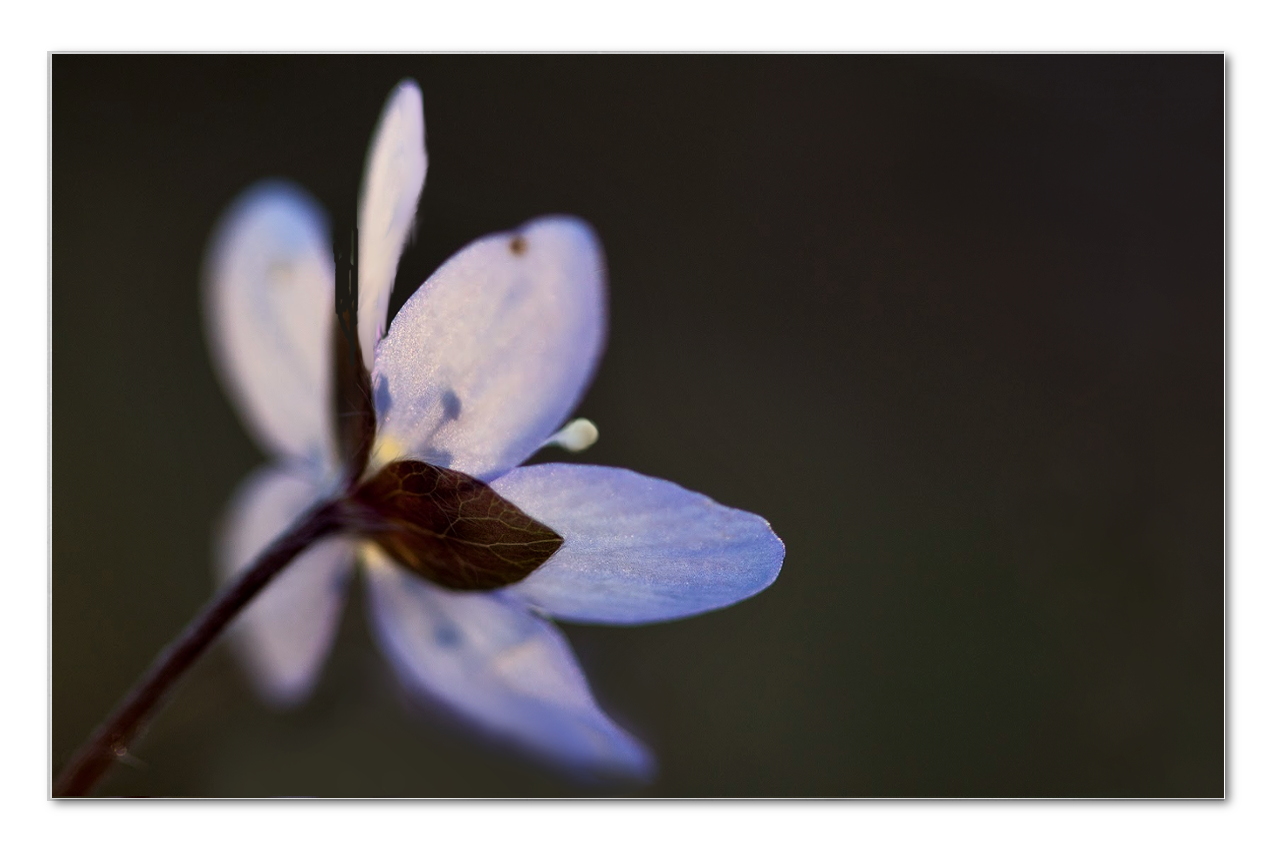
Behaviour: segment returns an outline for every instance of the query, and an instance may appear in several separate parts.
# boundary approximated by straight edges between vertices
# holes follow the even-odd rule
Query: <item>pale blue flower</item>
[[[416,291],[383,334],[397,260],[411,228],[427,167],[420,90],[408,80],[392,93],[372,142],[359,204],[359,344],[372,375],[378,425],[371,470],[397,458],[414,458],[475,476],[566,540],[550,560],[518,583],[490,592],[447,591],[401,568],[378,547],[348,535],[316,543],[253,602],[234,627],[235,644],[262,695],[277,705],[297,704],[310,693],[333,640],[349,578],[358,562],[364,564],[373,632],[407,688],[441,701],[501,738],[571,768],[645,776],[652,766],[647,749],[601,712],[563,635],[546,617],[582,623],[633,624],[674,619],[730,605],[770,585],[780,570],[784,547],[764,520],[666,482],[621,469],[567,464],[520,465],[546,443],[578,449],[594,440],[594,428],[580,420],[557,432],[578,403],[601,354],[605,336],[605,263],[598,241],[585,222],[550,216],[475,242],[457,253]],[[249,189],[226,213],[210,246],[205,279],[207,328],[219,373],[250,433],[273,459],[246,479],[231,502],[219,549],[219,577],[232,578],[303,511],[343,486],[332,419],[334,264],[325,214],[302,189],[278,181]]]

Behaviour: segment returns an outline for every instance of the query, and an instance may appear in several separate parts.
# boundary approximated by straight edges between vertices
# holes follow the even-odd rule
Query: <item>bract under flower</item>
[[[397,259],[409,232],[427,168],[420,93],[410,80],[393,91],[371,145],[360,202],[359,344],[372,373],[377,429],[371,469],[405,458],[471,475],[565,540],[549,559],[521,581],[490,592],[450,591],[408,571],[380,548],[352,533],[316,544],[249,606],[235,627],[237,647],[262,694],[277,705],[300,702],[312,689],[335,633],[347,582],[358,555],[366,565],[374,633],[407,688],[442,701],[498,736],[568,767],[643,776],[653,767],[646,749],[600,711],[563,636],[543,615],[584,622],[634,624],[682,617],[732,604],[772,584],[782,564],[783,546],[764,520],[668,483],[620,469],[560,464],[517,467],[552,437],[578,404],[603,349],[605,322],[604,259],[590,226],[572,217],[546,217],[477,241],[451,258],[411,296],[382,338]],[[251,434],[274,459],[249,478],[233,499],[219,549],[219,577],[232,578],[307,507],[344,487],[330,415],[332,395],[334,272],[325,216],[304,191],[279,181],[249,189],[227,212],[211,243],[205,278],[207,326],[218,371]]]

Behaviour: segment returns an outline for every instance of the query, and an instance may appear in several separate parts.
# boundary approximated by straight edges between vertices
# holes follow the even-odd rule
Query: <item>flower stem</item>
[[[195,662],[239,612],[284,568],[312,543],[342,527],[345,513],[343,504],[336,501],[317,505],[267,547],[250,567],[208,603],[177,639],[161,652],[148,670],[67,764],[53,783],[53,797],[86,796],[115,761],[128,755],[127,749],[157,706],[187,669]]]

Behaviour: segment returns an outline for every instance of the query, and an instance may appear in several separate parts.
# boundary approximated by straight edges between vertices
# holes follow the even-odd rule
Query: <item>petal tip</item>
[[[785,555],[785,545],[762,516],[722,505],[706,496],[671,483],[623,469],[557,463],[520,467],[492,483],[499,493],[566,538],[561,552],[512,589],[516,595],[557,619],[590,624],[639,624],[680,619],[724,608],[758,594],[777,580]]]
[[[761,591],[774,583],[779,575],[786,556],[786,546],[768,521],[761,516],[755,515],[764,529],[760,549],[762,553],[763,582],[757,591]]]
[[[560,244],[575,244],[581,249],[603,258],[603,247],[595,229],[584,219],[568,214],[550,214],[531,219],[513,230],[513,234],[531,239],[535,236],[544,240],[553,239]]]
[[[286,233],[291,235],[308,225],[317,233],[328,235],[330,226],[328,218],[322,206],[301,186],[282,178],[269,178],[255,183],[237,194],[226,207],[216,223],[205,254],[204,275],[207,286],[211,275],[227,258],[226,254],[236,240],[250,236],[249,229],[266,227],[271,225],[288,226]]]
[[[311,694],[319,673],[286,680],[276,673],[268,671],[254,662],[260,650],[256,648],[247,648],[238,654],[248,680],[259,700],[274,711],[283,712],[294,710],[302,706]],[[254,645],[253,638],[245,636],[241,643],[241,647]]]
[[[656,780],[658,772],[658,764],[655,757],[648,747],[638,740],[629,737],[629,742],[624,750],[619,754],[617,763],[610,766],[622,778],[639,784],[649,784]]]
[[[410,77],[405,77],[397,84],[389,98],[389,103],[398,105],[403,103],[408,106],[417,105],[419,114],[422,112],[421,107],[423,100],[422,90],[416,80]]]

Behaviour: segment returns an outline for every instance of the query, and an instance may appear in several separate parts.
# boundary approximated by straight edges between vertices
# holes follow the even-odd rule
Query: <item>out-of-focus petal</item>
[[[398,313],[378,352],[372,378],[382,447],[374,451],[384,458],[405,454],[486,480],[502,474],[531,455],[562,423],[577,404],[602,350],[605,330],[604,258],[592,231],[585,223],[569,217],[548,217],[532,221],[516,231],[486,237],[466,247],[444,264],[408,301]]]
[[[300,555],[247,606],[230,628],[232,641],[259,692],[271,703],[285,707],[300,702],[310,693],[334,639],[354,562],[354,543],[339,537],[318,541]],[[217,551],[217,574],[223,584],[241,573],[273,539],[283,532],[300,514],[322,496],[316,482],[305,475],[285,468],[263,467],[247,478],[231,501]]]
[[[565,538],[564,545],[550,560],[508,591],[556,618],[584,622],[627,624],[674,619],[729,605],[767,588],[779,574],[785,547],[762,517],[725,506],[669,482],[621,469],[571,464],[546,464],[518,468],[491,483],[497,492]]]
[[[331,368],[334,324],[334,268],[326,218],[317,204],[299,188],[281,181],[259,183],[242,194],[223,215],[208,249],[204,273],[204,302],[207,333],[218,371],[248,430],[266,451],[303,458],[330,465],[335,452],[330,407]]]
[[[439,699],[498,736],[569,768],[584,772],[644,777],[652,771],[652,760],[647,750],[600,711],[567,642],[555,627],[495,594],[450,592],[433,586],[401,569],[383,555],[373,553],[368,558],[371,618],[378,639],[406,687]]]
[[[359,298],[358,315],[359,337],[366,366],[373,363],[376,344],[386,329],[388,305],[399,257],[411,229],[427,171],[422,95],[416,83],[405,79],[390,95],[372,140],[365,168],[359,208]]]

